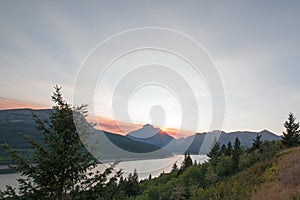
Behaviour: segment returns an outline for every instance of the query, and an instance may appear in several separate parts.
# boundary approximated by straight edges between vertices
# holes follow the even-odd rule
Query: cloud
[[[96,116],[98,117],[93,116],[89,116],[88,118],[88,122],[89,121],[96,124],[95,128],[101,130],[122,135],[126,135],[127,133],[131,131],[136,130],[143,127],[143,125],[141,124],[132,124],[124,122],[116,121],[108,118],[102,117]]]
[[[88,120],[89,122],[96,123],[96,124],[95,128],[101,130],[105,131],[122,135],[126,135],[130,132],[141,128],[146,124],[134,124],[123,122],[113,120],[108,118],[102,117],[96,116],[98,117],[90,116],[89,115]],[[163,129],[168,134],[176,138],[185,137],[189,136],[195,133],[194,131],[186,130],[179,130],[175,128],[167,128],[169,127]]]
[[[25,108],[40,109],[44,109],[48,107],[43,106],[45,105],[33,104],[28,102],[24,102],[12,100],[11,99],[3,98],[0,97],[0,110],[9,109],[16,109]]]

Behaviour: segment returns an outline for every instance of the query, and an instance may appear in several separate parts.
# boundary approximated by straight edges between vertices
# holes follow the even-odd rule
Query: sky
[[[203,132],[216,128],[210,125],[218,108],[212,99],[214,94],[209,85],[210,77],[197,77],[189,65],[181,58],[170,53],[151,49],[129,53],[114,62],[102,77],[95,73],[94,79],[84,78],[85,87],[75,87],[85,61],[97,67],[111,56],[118,56],[122,50],[129,51],[132,43],[138,46],[140,37],[147,43],[170,45],[174,44],[174,48],[190,49],[188,56],[197,56],[189,42],[180,43],[180,36],[173,31],[186,35],[199,43],[204,50],[198,52],[206,61],[210,59],[218,73],[224,92],[224,117],[221,113],[222,122],[217,128],[229,132],[240,130],[259,131],[266,129],[280,135],[288,113],[293,112],[300,120],[300,68],[299,64],[300,52],[300,1],[149,1],[27,1],[1,0],[0,5],[0,109],[27,107],[36,108],[51,108],[51,95],[56,84],[62,87],[65,98],[70,102],[74,102],[74,91],[80,90],[75,98],[90,104],[92,114],[99,116],[100,123],[108,130],[113,130],[119,133],[138,128],[147,123],[152,123],[166,130],[182,129],[182,136],[192,132]],[[136,32],[137,38],[133,37],[128,41],[121,35],[112,42],[98,48],[107,48],[88,58],[93,49],[102,42],[121,32],[134,29],[142,30]],[[175,30],[170,32],[170,41],[163,40],[161,35],[143,32],[143,27],[158,27],[164,30]],[[92,97],[85,94],[85,90],[94,92]],[[113,127],[115,120],[119,126],[119,131]],[[161,84],[154,82],[158,79],[166,81]],[[145,78],[149,82],[142,82]]]

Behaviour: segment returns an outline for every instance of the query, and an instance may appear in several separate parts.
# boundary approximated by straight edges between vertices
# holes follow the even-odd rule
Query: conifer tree
[[[129,174],[127,180],[125,180],[126,184],[125,182],[125,191],[127,195],[128,196],[130,197],[135,196],[139,193],[138,178],[137,170],[135,169],[134,168],[134,172]]]
[[[172,171],[171,169],[172,173],[174,171],[178,171],[178,169],[177,162],[175,162],[172,167]]]
[[[226,145],[224,143],[221,148],[221,152],[219,152],[223,155],[226,155],[227,149]]]
[[[230,140],[227,145],[226,155],[229,156],[231,156],[233,151],[232,144]]]
[[[196,166],[198,165],[197,159],[196,161],[195,159],[193,165]]]
[[[208,157],[212,159],[215,158],[219,158],[221,152],[220,151],[220,146],[219,142],[218,142],[215,140],[212,146],[210,151],[207,155]]]
[[[192,160],[189,152],[187,153],[185,153],[183,163],[182,161],[181,170],[185,171],[184,170],[193,165],[193,161]]]
[[[238,138],[237,136],[235,140],[232,156],[233,164],[233,168],[236,172],[238,169],[239,161],[241,153],[241,146],[240,146],[241,144],[239,139]]]
[[[299,127],[299,122],[296,122],[296,119],[293,113],[289,113],[287,121],[285,121],[284,126],[286,129],[285,133],[284,131],[283,133],[282,140],[282,144],[287,147],[297,146],[300,142]]]
[[[262,148],[261,147],[262,143],[261,138],[263,136],[258,134],[254,140],[253,141],[252,147],[251,147],[250,151],[254,151],[254,150]]]

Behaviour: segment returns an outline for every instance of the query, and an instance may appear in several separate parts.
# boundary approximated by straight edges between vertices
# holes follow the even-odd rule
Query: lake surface
[[[123,169],[124,175],[126,178],[130,172],[131,173],[136,169],[138,173],[140,181],[142,179],[148,178],[151,173],[151,177],[156,177],[160,175],[160,174],[164,172],[166,173],[170,172],[174,163],[177,162],[177,166],[180,166],[185,156],[181,155],[175,155],[175,156],[167,158],[159,159],[138,160],[130,161],[122,161],[116,166],[116,170]],[[20,174],[16,173],[11,173],[13,174],[0,174],[0,190],[4,190],[6,185],[10,185],[14,187],[18,186],[16,179],[20,177]],[[209,158],[205,155],[191,155],[191,158],[198,163],[202,163],[208,159]],[[100,164],[97,166],[97,170],[102,170],[109,166],[112,163],[106,163],[104,164]]]

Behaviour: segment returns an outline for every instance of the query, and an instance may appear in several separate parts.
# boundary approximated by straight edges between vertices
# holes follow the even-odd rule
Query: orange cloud
[[[145,125],[143,124],[134,124],[123,122],[113,120],[108,118],[102,117],[96,116],[98,117],[92,116],[88,116],[88,121],[95,123],[97,123],[95,127],[97,129],[103,130],[108,132],[117,133],[115,134],[125,135],[130,132],[141,128]],[[164,131],[165,132],[171,136],[175,138],[185,137],[194,134],[194,132],[192,131],[179,130],[175,128],[165,128]]]
[[[186,137],[191,135],[195,133],[196,132],[184,130],[180,130],[175,128],[165,128],[165,130],[164,131],[170,135],[175,138]]]
[[[89,116],[88,119],[88,121],[95,123],[97,123],[95,128],[106,131],[119,134],[121,135],[125,135],[129,132],[142,128],[144,126],[141,124],[134,124],[123,122],[113,120],[108,118],[102,117],[96,116],[98,117],[93,116]]]
[[[44,109],[48,107],[36,104],[25,102],[12,100],[8,99],[0,98],[0,110],[7,109],[16,109],[25,108],[40,109]]]

